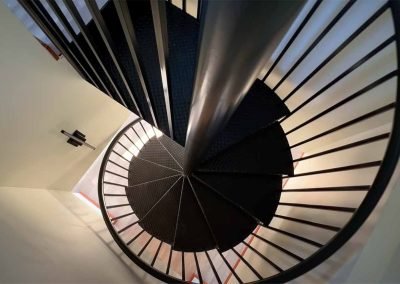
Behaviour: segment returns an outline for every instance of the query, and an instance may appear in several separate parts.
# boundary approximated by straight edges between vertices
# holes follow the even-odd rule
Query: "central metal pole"
[[[186,175],[190,174],[200,161],[215,135],[225,126],[251,86],[258,76],[291,23],[305,2],[301,0],[292,1],[272,0],[247,0],[225,1],[208,1],[204,8],[204,18],[200,19],[202,23],[197,67],[185,148],[184,171]]]

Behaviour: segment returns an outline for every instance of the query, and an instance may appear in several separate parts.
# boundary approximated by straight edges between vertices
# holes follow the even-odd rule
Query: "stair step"
[[[139,219],[143,218],[148,212],[160,199],[177,181],[181,177],[177,176],[173,176],[171,177],[162,179],[149,182],[134,186],[127,187],[126,192],[128,200],[133,210]]]
[[[161,179],[166,177],[176,175],[181,173],[173,168],[169,168],[165,166],[155,163],[151,161],[142,160],[134,157],[131,161],[129,168],[130,172],[128,177],[130,186],[147,182],[154,180]],[[140,158],[140,153],[138,157]]]
[[[158,138],[159,141],[174,158],[181,166],[183,166],[184,156],[184,148],[179,144],[171,139],[167,136],[164,135]]]
[[[158,128],[168,135],[169,131],[167,115],[165,105],[164,94],[162,86],[160,68],[158,57],[155,35],[150,5],[150,1],[127,1],[131,15],[137,41],[137,52],[139,57],[143,64],[143,74],[148,81],[149,93],[154,109],[158,123]]]
[[[122,79],[98,30],[93,20],[92,20],[86,24],[87,33],[90,38],[90,42],[93,47],[100,58],[108,73],[119,92],[126,103],[128,108],[134,112],[138,113],[136,107],[135,107]],[[77,41],[96,70],[100,75],[105,84],[112,94],[115,94],[114,97],[117,101],[120,100],[113,85],[93,54],[81,33],[77,35],[78,40]],[[110,31],[110,33],[115,33],[115,30],[119,28],[114,25],[120,24],[119,23],[114,6],[110,1],[102,8],[101,13],[106,23],[107,27]],[[137,100],[138,104],[144,106],[145,102],[141,94],[137,89],[133,89],[134,93],[138,92],[135,98]],[[131,81],[133,74],[128,76],[124,73],[129,85],[134,88],[135,82]],[[127,48],[123,53],[127,54],[128,50]],[[120,45],[119,41],[116,45],[116,46]],[[117,59],[121,59],[119,54]],[[118,39],[113,38],[114,41]],[[80,61],[84,63],[84,60]]]
[[[257,225],[256,221],[234,205],[221,197],[195,178],[191,178],[191,181],[197,196],[204,209],[205,214],[218,243],[218,246],[221,251],[227,250],[237,245],[251,233],[255,229]]]
[[[113,39],[116,50],[114,52],[129,84],[132,89],[135,98],[140,109],[144,119],[148,122],[154,125],[154,124],[147,101],[145,96],[136,70],[130,54],[128,45],[125,38],[115,7],[111,1],[110,1],[104,5],[105,6],[101,9],[101,13]],[[114,77],[120,78],[119,73],[113,73]],[[121,86],[122,82],[119,82],[118,86]],[[106,65],[108,69],[110,65]],[[122,85],[122,89],[124,89],[124,85]]]
[[[243,140],[250,135],[254,134],[259,130],[268,126],[289,113],[289,110],[279,97],[265,84],[260,80],[257,79],[254,83],[245,97],[229,121],[227,125],[218,135],[214,140],[205,156],[204,160],[208,160],[225,149]]]
[[[176,170],[181,171],[182,169],[175,160],[171,156],[168,152],[168,151],[164,149],[160,143],[157,138],[153,138],[148,141],[147,142],[141,150],[139,154],[139,157],[156,163]]]
[[[139,222],[140,226],[144,229],[150,234],[156,238],[164,242],[171,244],[173,243],[176,222],[178,213],[179,203],[181,195],[182,185],[182,177],[173,186],[169,191],[155,207],[148,213],[144,219]],[[164,190],[167,186],[163,186]],[[141,200],[136,201],[141,203]]]
[[[279,202],[282,188],[282,178],[276,175],[264,176],[252,176],[232,174],[212,173],[196,173],[194,174],[210,185],[222,195],[236,203],[265,224],[269,224],[274,215]]]
[[[168,34],[169,56],[168,60],[169,76],[169,91],[171,99],[171,104],[173,120],[174,136],[174,140],[180,144],[185,145],[186,134],[190,109],[194,80],[196,66],[199,31],[200,26],[196,19],[192,17],[170,3],[166,2],[166,10],[168,30]]]
[[[291,152],[289,148],[288,142],[281,126],[277,123],[274,123],[269,126],[260,130],[256,133],[247,137],[246,139],[226,149],[200,166],[197,170],[201,172],[236,173],[250,174],[281,175],[283,174],[292,175],[294,171]]]
[[[184,182],[180,207],[179,218],[177,223],[178,225],[174,245],[174,249],[182,251],[195,251],[199,252],[207,250],[214,249],[216,245],[212,235],[209,230],[207,223],[187,178]]]

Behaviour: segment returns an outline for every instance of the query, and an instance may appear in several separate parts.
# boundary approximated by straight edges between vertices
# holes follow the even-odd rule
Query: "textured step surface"
[[[170,3],[166,2],[166,6],[168,31],[169,59],[169,66],[170,82],[169,87],[173,120],[174,138],[179,144],[184,145],[186,137],[187,127],[190,109],[197,56],[199,30],[200,26],[196,19],[192,17]]]
[[[173,185],[177,183],[179,176],[173,176],[153,181],[151,181],[127,188],[127,196],[130,203],[134,209],[135,214],[137,215],[139,219],[142,219],[149,211],[160,199]]]
[[[140,109],[143,115],[143,118],[150,123],[154,125],[154,123],[144,94],[143,89],[140,83],[138,75],[129,51],[128,45],[125,38],[122,28],[119,22],[118,16],[114,6],[111,2],[107,3],[101,11],[110,33],[115,44],[116,50],[115,54],[121,67],[123,70],[123,72],[128,75],[125,76],[129,84],[133,91],[135,98]],[[113,75],[118,78],[119,74],[118,73]],[[107,69],[110,65],[106,65]]]
[[[130,62],[129,58],[128,49],[123,48],[124,42],[121,43],[115,40],[119,40],[117,36],[112,34],[120,29],[117,25],[119,24],[114,7],[110,1],[101,11],[108,28],[113,36],[113,40],[117,43],[115,45],[121,48],[121,55],[119,51],[117,57],[122,68],[124,68],[124,73],[129,85],[136,94],[135,98],[145,118],[151,120],[149,113],[146,109],[146,103],[142,93],[139,89],[137,75],[134,69],[126,63]],[[129,109],[137,113],[137,111],[126,88],[105,44],[95,24],[92,19],[86,26],[87,33],[91,43],[111,78],[127,105]],[[78,42],[93,66],[101,76],[108,89],[114,94],[116,94],[115,89],[98,62],[92,51],[86,42],[82,34],[78,34]],[[119,37],[124,36],[121,33]],[[83,64],[87,64],[82,60]],[[124,59],[125,63],[121,63]]]
[[[280,176],[252,176],[233,174],[197,172],[185,178],[178,169],[183,157],[183,147],[165,136],[157,137],[150,139],[131,162],[127,192],[128,201],[139,220],[139,224],[150,234],[156,238],[172,245],[175,250],[189,252],[198,252],[218,248],[223,251],[228,249],[238,244],[254,230],[259,222],[269,223],[277,207],[282,187],[282,181]]]
[[[150,161],[143,160],[141,159],[135,158],[131,161],[129,169],[130,169],[129,176],[129,185],[133,185],[140,184],[146,182],[152,181],[170,176],[177,175],[181,172],[155,163]],[[143,151],[139,155],[139,157]]]
[[[214,140],[204,158],[204,160],[208,160],[225,149],[241,141],[250,135],[255,133],[262,128],[264,128],[273,123],[280,118],[288,114],[289,110],[279,97],[265,84],[260,80],[257,79],[231,118],[227,125],[218,135]]]
[[[282,128],[277,122],[260,130],[256,133],[247,137],[246,139],[226,149],[210,160],[204,163],[199,167],[198,171],[207,172],[235,173],[250,174],[264,174],[271,175],[275,174],[279,175],[286,174],[290,175],[293,174],[293,166],[291,152],[289,148],[288,142]]]
[[[171,154],[167,151],[160,151],[160,147],[162,147],[162,146],[157,138],[152,138],[147,142],[141,150],[139,156],[139,157],[167,167],[173,169],[180,171],[182,170],[181,166],[178,164],[179,163],[172,158],[171,159]]]
[[[137,53],[143,63],[143,69],[142,71],[148,82],[150,97],[152,101],[155,113],[157,118],[159,129],[168,135],[169,133],[168,123],[163,90],[161,80],[160,66],[158,58],[156,42],[150,5],[150,1],[128,1],[128,5],[130,10],[138,45]]]
[[[176,237],[174,247],[174,249],[184,251],[201,251],[213,249],[216,245],[212,235],[211,234],[204,216],[198,203],[188,179],[185,179],[182,194],[179,216],[177,224]]]
[[[174,141],[168,137],[166,136],[162,136],[158,138],[163,147],[172,155],[177,162],[177,163],[183,167],[184,155],[184,147]]]
[[[166,12],[169,54],[168,61],[170,108],[172,116],[172,121],[174,140],[184,146],[186,137],[194,80],[200,27],[198,21],[170,3],[166,3]],[[234,144],[287,114],[288,110],[278,97],[261,80],[256,80],[241,104],[224,130],[216,137],[203,160],[207,160]],[[160,130],[169,136],[169,130],[165,100],[162,82],[150,1],[128,1],[128,4],[137,41],[136,52],[142,63],[142,70],[149,93],[151,103]],[[103,7],[101,11],[116,47],[116,54],[118,61],[121,66],[145,120],[154,125],[153,119],[135,68],[113,3],[110,1]],[[135,110],[125,86],[117,69],[93,21],[87,24],[88,33],[103,63],[130,109]],[[104,73],[85,41],[82,35],[78,35],[78,42],[93,65],[100,74]],[[107,87],[114,93],[114,88],[106,76],[102,76]],[[83,58],[82,63],[86,64]],[[73,45],[73,49],[77,51]]]
[[[271,220],[274,213],[275,212],[280,198],[282,186],[282,178],[279,176],[269,175],[271,176],[252,176],[233,174],[209,173],[195,173],[198,177],[211,186],[222,195],[244,209],[263,223],[268,224]]]
[[[215,193],[215,192],[195,178],[190,178],[194,187],[199,200],[203,207],[208,220],[209,220],[212,231],[216,238],[217,242],[218,248],[224,251],[236,245],[246,238],[257,226],[257,222],[252,218],[230,202],[229,202],[221,196]]]
[[[171,188],[166,185],[159,185],[163,189],[160,191],[169,192],[160,200],[157,195],[148,194],[147,200],[147,204],[152,204],[159,203],[149,212],[144,210],[142,215],[138,214],[140,222],[139,223],[149,234],[167,243],[172,244],[174,240],[175,229],[178,213],[180,198],[182,190],[182,179],[179,179],[177,183]],[[142,201],[139,199],[133,203],[129,200],[133,210],[136,211],[136,204],[138,204]],[[143,205],[138,205],[138,209],[140,207]],[[144,214],[147,214],[143,220]]]

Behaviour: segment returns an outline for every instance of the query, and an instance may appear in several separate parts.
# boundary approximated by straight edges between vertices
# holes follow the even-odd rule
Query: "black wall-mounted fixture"
[[[61,130],[61,133],[65,135],[70,138],[66,142],[76,147],[81,146],[83,145],[88,147],[93,150],[97,149],[93,146],[85,142],[86,141],[86,137],[83,133],[79,132],[81,131],[75,130],[72,135],[64,130]]]

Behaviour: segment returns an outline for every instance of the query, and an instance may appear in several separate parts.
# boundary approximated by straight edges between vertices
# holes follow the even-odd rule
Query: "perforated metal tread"
[[[268,224],[272,219],[278,205],[282,188],[282,177],[274,175],[253,176],[233,174],[213,173],[195,173],[195,175],[214,188],[218,192],[244,209],[263,223]]]
[[[126,76],[126,79],[129,83],[133,90],[135,98],[137,102],[142,114],[144,119],[148,122],[154,125],[154,123],[141,85],[139,79],[136,69],[134,66],[124,34],[120,25],[117,13],[114,6],[111,1],[104,5],[104,7],[100,10],[103,16],[115,44],[116,49],[115,54],[121,67],[129,76]],[[121,76],[117,73],[118,74],[114,74],[115,78]],[[107,69],[110,65],[106,65]]]
[[[133,112],[138,113],[122,80],[117,68],[114,63],[100,34],[93,20],[91,20],[86,26],[90,40],[106,69],[129,109],[135,111]],[[115,89],[108,78],[99,64],[85,40],[82,34],[77,35],[79,45],[80,45],[89,59],[94,66],[109,90],[114,94],[116,94]],[[112,16],[113,10],[112,3],[110,2],[101,10],[103,17],[107,17],[107,27],[113,30],[110,23],[110,15]],[[139,104],[144,106],[145,102],[143,97],[138,92],[137,100]],[[111,23],[117,23],[118,18],[115,18]],[[118,95],[115,95],[115,99],[119,101]],[[134,89],[134,83],[132,80],[131,85]],[[133,72],[130,76],[126,77],[133,77]]]
[[[234,145],[228,148],[213,158],[201,165],[197,170],[203,172],[239,173],[248,174],[262,174],[271,175],[275,174],[280,175],[284,174],[293,175],[293,166],[291,152],[289,148],[288,142],[282,128],[277,122],[267,127],[260,130],[256,133],[249,136],[241,142]]]
[[[174,169],[163,166],[150,161],[147,161],[136,158],[132,158],[129,168],[130,170],[128,177],[130,186],[159,179],[174,175],[180,174],[180,172]]]
[[[175,162],[176,151],[179,151],[178,157],[183,158],[182,152],[183,148],[166,136],[162,136],[158,142],[154,137],[142,148],[137,158],[133,158],[127,191],[128,201],[139,220],[139,224],[150,234],[158,239],[170,244],[174,250],[189,252],[200,252],[217,248],[224,251],[238,244],[251,233],[259,222],[269,223],[277,207],[281,191],[281,176],[255,177],[244,175],[213,173],[195,173],[185,178],[180,171],[174,171],[161,165],[155,164],[161,161],[165,166]],[[149,162],[139,159],[146,158]]]
[[[162,136],[158,138],[163,147],[167,148],[166,149],[174,158],[181,166],[183,166],[184,156],[184,147],[174,141],[168,137],[166,136]]]
[[[175,230],[179,206],[180,199],[182,188],[182,179],[181,177],[168,192],[151,211],[147,215],[143,220],[138,223],[143,227],[143,229],[153,236],[167,243],[172,244],[174,240]],[[166,191],[170,188],[166,185],[162,186],[162,191]],[[141,200],[137,200],[136,202],[141,202]]]
[[[161,197],[176,183],[180,176],[172,176],[165,178],[147,182],[135,186],[131,186],[126,189],[127,197],[130,204],[133,210],[140,220],[144,217],[155,204],[160,201]]]
[[[260,80],[257,79],[254,83],[245,97],[229,121],[227,125],[218,135],[214,140],[204,158],[204,160],[208,160],[225,149],[243,140],[250,135],[255,133],[262,128],[264,128],[273,123],[278,119],[288,114],[289,110],[279,97],[265,84]]]
[[[212,191],[212,190],[200,182],[195,178],[190,178],[198,198],[204,209],[205,214],[210,224],[212,231],[216,237],[218,248],[223,251],[231,248],[238,244],[243,240],[254,230],[257,225],[256,221],[244,212],[221,196]]]
[[[177,221],[178,226],[176,230],[176,236],[174,244],[174,249],[182,251],[203,251],[212,249],[216,247],[216,244],[210,231],[207,225],[207,222],[197,201],[192,188],[187,177],[184,181],[182,192],[178,222]]]
[[[174,160],[168,150],[160,149],[162,146],[157,138],[151,138],[150,140],[146,142],[146,143],[141,150],[139,154],[139,157],[167,167],[170,168],[180,171],[182,171],[181,167],[178,163],[178,161]]]
[[[165,135],[159,136],[159,131],[154,138],[149,134],[145,140],[145,134],[139,131],[142,138],[143,147],[137,147],[138,152],[131,152],[132,157],[129,168],[127,185],[123,193],[120,188],[116,193],[108,192],[106,198],[122,198],[125,194],[129,203],[107,206],[111,211],[123,206],[124,211],[111,218],[112,222],[125,218],[134,218],[124,227],[118,227],[117,235],[124,234],[131,238],[124,237],[129,247],[142,247],[140,251],[132,251],[135,257],[141,258],[150,249],[155,248],[155,242],[159,244],[153,259],[153,265],[161,247],[165,248],[164,244],[171,247],[169,259],[178,252],[185,252],[180,254],[184,260],[186,253],[210,251],[217,248],[219,252],[225,252],[240,244],[253,233],[256,227],[262,222],[267,226],[275,212],[278,203],[281,190],[281,176],[276,175],[269,178],[257,176],[217,173],[196,173],[184,177],[182,171],[175,168],[183,160],[184,148]],[[135,127],[135,123],[142,123],[136,120],[126,127],[115,139],[126,140],[122,143],[118,140],[113,141],[112,146],[118,145],[118,153],[125,155],[121,151],[129,152],[129,149],[123,146],[127,139],[126,132]],[[112,165],[125,169],[126,157],[123,165]],[[115,150],[111,147],[108,154]],[[270,191],[264,191],[266,186]],[[125,211],[129,204],[131,208]],[[220,177],[219,181],[213,177]],[[145,244],[143,239],[146,234]]]
[[[171,104],[173,120],[174,136],[174,140],[183,146],[185,142],[192,95],[196,64],[199,32],[200,26],[196,19],[188,15],[178,8],[167,2],[166,9],[168,32],[169,58],[168,57],[170,81],[169,89],[171,100]]]
[[[158,123],[158,128],[167,135],[169,134],[168,121],[166,111],[164,96],[161,79],[160,66],[158,58],[156,42],[151,11],[150,1],[127,1],[131,15],[137,41],[137,49],[138,57],[143,61],[143,69],[142,71],[148,82],[150,99],[153,103],[154,109]]]

